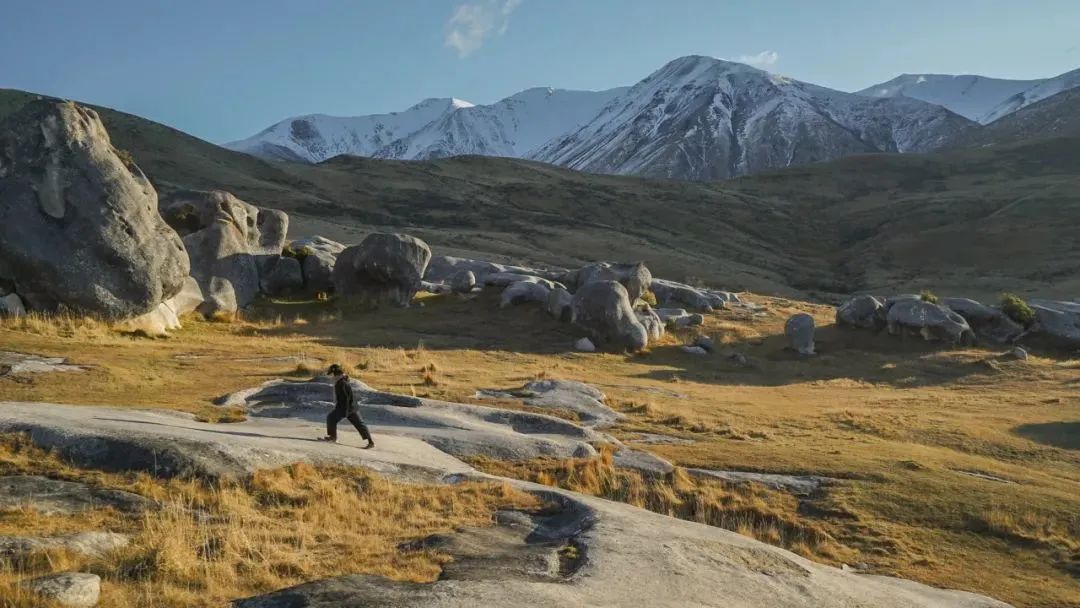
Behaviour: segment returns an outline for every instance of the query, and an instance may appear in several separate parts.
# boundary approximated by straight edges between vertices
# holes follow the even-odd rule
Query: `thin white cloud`
[[[444,46],[454,49],[460,57],[464,58],[479,49],[493,35],[504,35],[508,28],[511,15],[523,0],[474,0],[457,6],[446,25],[446,34]]]
[[[733,61],[746,64],[761,69],[766,69],[775,65],[780,60],[780,53],[770,50],[765,50],[753,55],[743,55],[736,57]]]

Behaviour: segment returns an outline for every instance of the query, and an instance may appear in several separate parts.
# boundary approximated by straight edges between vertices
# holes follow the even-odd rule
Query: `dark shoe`
[[[337,439],[328,436],[317,439],[317,441],[319,441],[333,443],[337,443]]]
[[[375,442],[371,439],[369,439],[367,445],[362,449],[371,449],[375,447]]]

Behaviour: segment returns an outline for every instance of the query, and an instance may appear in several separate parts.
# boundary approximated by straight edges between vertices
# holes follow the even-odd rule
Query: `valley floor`
[[[718,341],[718,353],[698,358],[678,350],[689,334],[674,335],[636,356],[570,353],[574,330],[531,307],[499,309],[496,300],[485,295],[473,300],[431,295],[412,309],[369,313],[337,309],[333,303],[266,302],[244,320],[231,323],[190,322],[170,339],[156,340],[120,335],[83,319],[9,320],[0,324],[0,350],[65,357],[88,368],[84,372],[0,375],[0,400],[181,410],[213,423],[239,414],[210,404],[215,397],[281,377],[306,378],[333,361],[352,367],[357,378],[383,391],[521,409],[519,401],[478,400],[477,389],[511,389],[538,377],[580,380],[603,390],[608,404],[628,417],[608,431],[628,443],[649,433],[664,442],[634,444],[682,467],[822,476],[837,480],[816,493],[798,497],[759,488],[727,498],[732,510],[752,508],[773,518],[770,529],[738,529],[814,559],[984,594],[1021,606],[1080,606],[1080,361],[1064,353],[1034,350],[1026,362],[1000,357],[1001,348],[954,349],[834,327],[831,307],[746,295],[764,306],[764,315],[740,309],[709,314],[702,330]],[[582,461],[474,462],[482,469],[632,502],[690,519],[701,518],[684,505],[717,489],[709,483],[678,481],[665,502],[616,490],[634,481],[584,482],[580,473],[611,474]],[[816,316],[820,356],[804,359],[784,350],[783,321],[799,310]],[[518,499],[493,490],[488,505]],[[791,534],[804,536],[811,530],[817,544],[796,543]],[[738,365],[728,354],[746,354],[750,365]]]

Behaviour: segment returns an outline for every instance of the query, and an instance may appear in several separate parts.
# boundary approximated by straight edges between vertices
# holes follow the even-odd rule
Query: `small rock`
[[[701,356],[708,355],[709,350],[708,352],[705,348],[698,346],[685,345],[681,347],[682,352],[687,354]]]
[[[695,340],[693,345],[702,348],[710,353],[715,351],[715,344],[714,340],[710,337],[706,335],[699,335]]]
[[[684,327],[699,326],[704,324],[704,316],[699,313],[686,315],[686,316],[677,318],[675,322],[678,327]]]
[[[751,362],[748,356],[742,353],[737,352],[730,355],[729,356],[733,363],[741,367],[751,367]]]
[[[95,574],[72,572],[49,575],[31,580],[24,585],[30,590],[44,598],[51,600],[63,606],[73,608],[92,608],[97,605],[100,597],[100,577]]]
[[[592,341],[588,338],[582,338],[575,342],[574,347],[575,350],[581,352],[596,352],[596,348]]]
[[[471,270],[461,269],[453,275],[450,281],[451,288],[454,293],[463,294],[471,293],[477,284],[477,279],[475,275]]]
[[[26,315],[26,310],[20,297],[16,293],[11,293],[6,295],[0,296],[0,317],[20,317]]]
[[[1029,355],[1027,351],[1023,348],[1018,346],[1012,349],[1009,353],[1012,357],[1018,360],[1027,360]]]

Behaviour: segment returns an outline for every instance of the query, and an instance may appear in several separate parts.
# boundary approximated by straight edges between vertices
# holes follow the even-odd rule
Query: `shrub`
[[[920,292],[920,299],[925,302],[936,304],[940,301],[938,298],[933,292],[928,289],[925,289]]]
[[[281,255],[284,257],[290,257],[296,259],[302,263],[306,257],[308,257],[314,254],[314,250],[309,247],[305,246],[295,250],[290,243],[286,243],[282,250]]]
[[[1014,321],[1024,326],[1030,325],[1035,320],[1035,312],[1024,300],[1015,294],[1009,293],[1003,293],[1001,297],[1000,304],[1003,311],[1006,315]]]
[[[646,290],[639,299],[644,302],[650,306],[654,308],[658,306],[656,295],[650,290]]]

